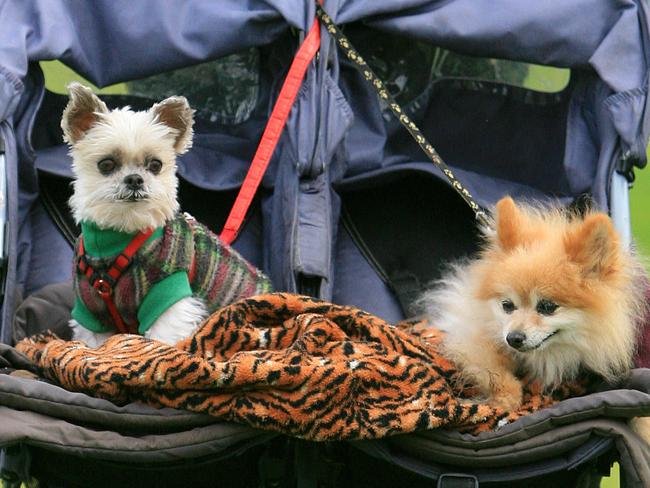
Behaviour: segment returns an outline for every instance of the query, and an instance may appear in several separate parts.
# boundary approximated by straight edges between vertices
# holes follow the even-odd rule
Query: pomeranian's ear
[[[606,214],[596,213],[587,216],[583,222],[577,223],[575,228],[568,232],[564,240],[566,252],[571,260],[581,266],[585,277],[603,278],[616,269],[618,258],[618,253],[620,244],[618,236],[611,220]]]
[[[73,145],[83,138],[87,132],[98,120],[101,114],[109,112],[106,104],[95,95],[90,88],[83,85],[77,82],[73,82],[68,85],[69,97],[69,102],[64,110],[61,122],[61,126],[63,130],[64,141],[71,145]]]
[[[186,98],[181,96],[174,96],[152,106],[150,110],[156,121],[164,124],[176,131],[176,137],[174,145],[175,153],[180,154],[184,153],[192,146],[193,126],[194,121],[193,116],[194,111],[190,107]]]
[[[525,219],[512,198],[508,197],[503,197],[496,205],[496,235],[498,244],[503,250],[508,251],[513,249],[523,241],[523,227]]]

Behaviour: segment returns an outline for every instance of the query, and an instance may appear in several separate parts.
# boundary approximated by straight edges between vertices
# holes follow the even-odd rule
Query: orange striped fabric
[[[245,299],[219,310],[200,327],[193,336],[173,347],[135,335],[114,335],[101,348],[93,349],[46,334],[23,340],[16,347],[38,365],[42,375],[73,391],[78,391],[120,403],[139,401],[158,407],[171,407],[210,414],[219,418],[317,441],[377,438],[424,429],[454,428],[473,433],[489,430],[550,404],[565,396],[583,393],[580,389],[565,388],[554,397],[541,394],[535,384],[527,385],[525,403],[520,411],[511,413],[467,400],[468,391],[454,391],[454,366],[437,351],[442,333],[412,321],[393,326],[359,309],[331,304],[303,296],[275,293]]]

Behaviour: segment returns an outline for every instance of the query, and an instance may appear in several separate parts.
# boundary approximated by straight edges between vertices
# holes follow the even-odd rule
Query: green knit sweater
[[[235,251],[221,242],[210,230],[190,217],[179,215],[164,226],[155,231],[133,257],[132,263],[124,272],[113,288],[113,300],[123,320],[129,324],[138,324],[138,332],[142,334],[148,330],[162,313],[181,299],[193,295],[204,300],[210,312],[242,298],[271,291],[270,281]],[[115,330],[112,318],[103,301],[88,279],[78,268],[79,257],[77,244],[74,265],[74,282],[76,294],[72,317],[83,326],[95,332],[106,332]],[[125,248],[135,235],[108,229],[101,229],[91,222],[81,222],[87,261],[98,272],[106,272],[114,260]],[[191,283],[189,277],[194,258],[193,279]]]

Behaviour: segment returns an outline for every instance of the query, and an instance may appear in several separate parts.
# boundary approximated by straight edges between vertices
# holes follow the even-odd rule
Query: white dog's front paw
[[[630,420],[629,424],[632,428],[640,437],[644,439],[647,444],[650,445],[650,417],[635,417]]]
[[[180,300],[164,312],[154,323],[144,335],[148,338],[154,339],[168,344],[173,345],[190,336],[195,330],[198,325],[208,316],[208,312],[204,302],[198,298],[192,297],[187,297]]]
[[[100,347],[107,339],[114,334],[110,332],[102,333],[96,333],[89,330],[84,327],[75,320],[71,319],[68,324],[72,330],[72,340],[76,341],[80,341],[84,343],[89,347],[94,348]]]

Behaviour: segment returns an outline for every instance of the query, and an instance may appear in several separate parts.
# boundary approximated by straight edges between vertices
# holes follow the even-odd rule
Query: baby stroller
[[[223,226],[297,46],[314,21],[316,3],[295,0],[99,2],[32,0],[4,4],[0,59],[0,132],[3,180],[0,235],[3,243],[2,367],[20,369],[24,361],[10,345],[44,325],[57,328],[55,307],[65,308],[65,300],[44,286],[70,280],[73,241],[78,231],[68,211],[70,161],[58,127],[66,96],[46,91],[39,60],[59,59],[99,86],[127,81],[128,94],[104,96],[109,106],[149,107],[152,100],[184,93],[198,111],[193,149],[179,160],[181,205],[216,231]],[[376,2],[326,0],[322,5],[362,54],[482,207],[488,207],[503,195],[580,205],[586,198],[612,215],[626,242],[630,241],[628,190],[634,168],[646,165],[645,147],[650,131],[648,96],[650,37],[647,4],[636,0],[558,2],[388,0]],[[219,421],[205,415],[133,404],[119,406],[31,379],[0,374],[0,440],[3,474],[7,486],[36,477],[43,486],[166,485],[275,486],[533,486],[595,486],[617,459],[625,486],[650,486],[650,453],[623,418],[649,413],[650,372],[637,368],[624,388],[569,400],[493,432],[474,437],[452,432],[424,432],[374,441],[317,444]],[[417,291],[439,275],[442,263],[474,252],[478,238],[473,214],[424,155],[357,70],[339,51],[326,29],[321,29],[320,51],[307,72],[279,144],[234,247],[272,278],[275,288],[357,306],[394,323],[410,315]],[[549,93],[526,88],[532,67],[522,62],[570,69],[567,85]]]

